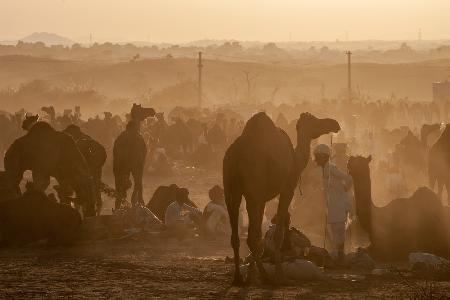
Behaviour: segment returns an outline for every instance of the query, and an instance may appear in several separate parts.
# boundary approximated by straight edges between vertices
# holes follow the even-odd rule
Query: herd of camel
[[[275,254],[276,278],[282,278],[280,249],[283,239],[284,222],[296,187],[310,158],[311,141],[323,135],[340,130],[339,122],[332,119],[320,119],[308,113],[302,113],[297,122],[297,145],[295,149],[284,131],[277,127],[265,113],[258,113],[248,120],[242,133],[227,150],[223,162],[223,182],[232,231],[231,243],[234,251],[234,262],[235,266],[234,283],[239,284],[243,283],[239,268],[239,253],[238,218],[239,206],[244,195],[249,219],[248,245],[253,257],[251,271],[256,266],[263,277],[267,277],[260,259],[261,225],[266,202],[278,196],[277,223],[275,238],[277,249]],[[396,199],[384,207],[376,207],[372,200],[370,170],[369,164],[372,157],[352,156],[348,162],[348,172],[353,177],[357,217],[362,228],[368,233],[371,243],[367,250],[372,257],[379,259],[404,259],[410,252],[422,251],[450,257],[450,208],[442,205],[441,200],[433,191],[425,187],[419,188],[410,198]],[[434,185],[434,180],[438,180],[440,186],[447,184],[450,173],[450,127],[448,124],[430,152],[433,157],[429,162],[434,168],[430,182]]]
[[[277,223],[284,224],[295,189],[301,182],[301,175],[311,157],[310,149],[312,141],[323,135],[340,131],[340,124],[334,119],[320,119],[309,113],[302,113],[296,124],[298,144],[294,147],[288,135],[273,122],[263,111],[252,116],[247,122],[240,136],[230,145],[223,158],[223,184],[232,233],[231,238],[235,265],[234,284],[241,284],[239,248],[239,209],[243,196],[245,198],[249,221],[247,242],[252,255],[251,269],[258,268],[261,275],[266,275],[261,260],[261,227],[266,202],[278,196]],[[383,259],[399,259],[414,251],[422,251],[450,257],[450,209],[442,205],[440,197],[428,188],[421,187],[409,198],[392,200],[386,207],[376,207],[371,199],[370,157],[354,156],[348,160],[348,172],[353,177],[357,216],[362,228],[368,233],[371,243],[368,250],[373,257]],[[54,177],[59,185],[75,192],[73,202],[82,206],[84,216],[92,216],[99,211],[94,200],[94,184],[91,169],[84,154],[71,136],[53,129],[47,122],[37,122],[25,135],[15,140],[6,152],[4,161],[6,184],[10,193],[20,198],[19,185],[26,170],[32,171],[34,186],[44,190],[49,186],[50,177]],[[116,197],[125,197],[130,183],[123,178],[133,177],[134,185],[132,199],[133,204],[143,204],[142,193],[142,179],[145,156],[147,152],[144,140],[139,133],[140,122],[155,115],[155,110],[133,104],[127,129],[116,140],[114,147],[114,173],[116,180]],[[430,183],[438,179],[439,186],[450,186],[450,125],[447,126],[431,150],[429,162],[434,171]],[[277,226],[275,236],[277,247],[275,258],[277,272],[281,272],[281,256],[280,249],[284,234],[284,226]]]

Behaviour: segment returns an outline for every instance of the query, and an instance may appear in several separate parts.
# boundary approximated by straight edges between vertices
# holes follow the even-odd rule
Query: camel
[[[15,140],[10,146],[6,152],[4,158],[4,165],[9,188],[20,194],[19,185],[26,170],[32,171],[33,181],[34,187],[38,190],[44,192],[50,183],[50,177],[54,177],[65,192],[65,196],[71,196],[73,189],[76,195],[75,199],[69,198],[82,205],[83,207],[84,216],[92,216],[95,214],[94,203],[92,195],[92,181],[86,161],[71,137],[61,132],[56,131],[46,122],[39,121],[27,127],[28,132],[23,136]]]
[[[426,124],[422,125],[420,133],[420,139],[425,148],[429,149],[429,141],[428,143],[429,137],[430,135],[435,133],[436,131],[439,135],[439,131],[441,127],[441,124],[437,123],[433,124]]]
[[[106,161],[107,156],[105,148],[98,142],[89,136],[82,132],[79,126],[72,124],[63,130],[63,132],[71,136],[74,140],[79,150],[84,157],[88,165],[93,181],[94,188],[93,195],[95,200],[96,208],[96,214],[100,215],[102,207],[101,189],[102,183],[102,169]]]
[[[22,195],[18,197],[11,197],[11,192],[4,188],[0,188],[0,246],[9,246],[22,245],[44,239],[48,239],[48,243],[62,245],[72,243],[77,235],[81,222],[80,214],[74,209],[71,206],[54,202],[52,198],[41,191],[29,189]],[[0,186],[3,184],[4,176],[0,176]],[[27,184],[27,188],[33,184]]]
[[[420,140],[409,130],[406,136],[397,144],[395,149],[396,159],[398,162],[403,173],[407,174],[411,174],[418,173],[426,168],[426,150],[424,146]]]
[[[140,105],[133,104],[130,115],[131,119],[126,126],[126,130],[121,133],[114,142],[113,153],[113,172],[115,177],[116,199],[115,209],[119,209],[125,200],[127,195],[127,190],[131,187],[130,174],[132,175],[134,183],[133,191],[131,201],[132,205],[144,205],[142,179],[147,151],[147,147],[143,138],[140,133],[140,123],[147,118],[156,114],[153,108],[144,108]]]
[[[433,190],[437,181],[438,190],[438,194],[439,198],[442,198],[442,194],[444,186],[445,186],[447,193],[447,204],[450,205],[450,159],[449,155],[450,151],[450,124],[447,124],[444,130],[439,138],[431,148],[430,147],[428,158],[428,171],[429,187]]]
[[[149,201],[146,206],[149,210],[153,212],[160,220],[164,222],[165,218],[165,213],[169,205],[174,202],[177,196],[177,192],[182,189],[175,184],[170,184],[172,185],[166,186],[162,185],[157,188]],[[187,194],[184,200],[186,204],[192,207],[197,207],[197,205],[189,199]],[[188,192],[186,188],[184,190]]]
[[[447,257],[450,257],[450,213],[448,207],[443,207],[438,197],[429,189],[425,187],[418,188],[410,198],[401,198],[393,200],[384,207],[377,207],[372,203],[371,193],[370,162],[372,157],[350,156],[348,163],[348,170],[354,181],[354,191],[356,203],[356,214],[361,227],[369,235],[370,245],[367,249],[370,255],[377,259],[388,260],[406,259],[409,253],[419,251]]]
[[[191,151],[194,140],[193,136],[190,130],[186,124],[181,118],[177,118],[174,123],[168,126],[164,132],[161,137],[161,142],[167,150],[171,155],[175,156],[180,153],[180,149],[182,150],[182,154],[186,155],[190,149]]]
[[[248,237],[247,241],[253,260],[247,280],[250,282],[255,262],[264,281],[267,277],[260,259],[261,251],[261,226],[265,205],[269,201],[279,195],[279,203],[277,211],[278,221],[275,234],[278,250],[275,259],[277,266],[277,273],[281,276],[280,248],[283,241],[284,232],[283,231],[285,218],[301,173],[305,168],[310,158],[310,145],[312,140],[331,132],[338,132],[340,128],[338,122],[332,119],[319,119],[309,113],[302,113],[297,123],[297,146],[295,150],[287,134],[282,130],[275,126],[273,122],[264,112],[259,112],[248,120],[241,135],[230,145],[225,154],[223,161],[223,180],[226,203],[232,232],[231,243],[234,253],[234,284],[239,285],[243,283],[239,268],[239,248],[240,244],[238,229],[239,209],[243,195],[246,200],[246,206],[249,218]]]

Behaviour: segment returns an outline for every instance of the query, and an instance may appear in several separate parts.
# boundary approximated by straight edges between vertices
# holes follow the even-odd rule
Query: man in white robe
[[[331,256],[339,260],[343,260],[344,254],[345,234],[346,224],[349,214],[352,214],[351,200],[348,192],[352,186],[352,180],[351,176],[338,169],[335,165],[330,163],[330,158],[331,152],[329,147],[324,144],[320,144],[315,148],[314,153],[315,160],[318,166],[322,167],[323,173],[323,188],[325,193],[326,205],[326,220],[327,226],[326,235],[328,247],[329,247]]]

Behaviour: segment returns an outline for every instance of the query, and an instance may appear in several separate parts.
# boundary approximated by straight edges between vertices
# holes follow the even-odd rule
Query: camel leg
[[[94,184],[92,178],[86,178],[80,181],[74,181],[69,184],[75,191],[76,196],[82,204],[83,214],[84,217],[93,217],[96,213],[95,209],[94,188]]]
[[[263,250],[262,245],[263,246],[261,238],[262,236],[262,232],[261,227],[264,213],[265,203],[260,203],[256,201],[247,201],[247,209],[249,217],[249,221],[248,236],[247,243],[251,252],[252,260],[249,266],[247,282],[251,282],[253,278],[254,268],[255,262],[258,269],[261,277],[263,281],[267,281],[267,274],[262,264],[261,260],[262,250]]]
[[[281,265],[282,261],[281,247],[283,243],[285,232],[285,222],[289,207],[293,197],[294,192],[296,185],[296,180],[292,182],[280,193],[278,209],[277,210],[277,222],[275,232],[275,241],[276,245],[274,256],[274,260],[276,267],[276,271],[275,278],[278,282],[282,281],[284,277]]]
[[[224,183],[225,191],[225,199],[229,216],[230,223],[231,229],[231,245],[233,249],[234,255],[234,265],[235,269],[234,276],[233,285],[242,285],[243,283],[242,277],[240,271],[240,255],[239,250],[240,246],[239,231],[239,210],[242,198],[242,194],[240,193],[230,191],[230,187],[228,189]]]
[[[143,185],[142,180],[143,174],[143,170],[139,170],[132,172],[132,173],[134,184],[133,191],[131,200],[132,206],[135,206],[140,205],[144,206],[143,193]]]
[[[101,214],[102,206],[102,205],[101,184],[102,170],[101,168],[99,169],[94,171],[93,178],[93,182],[94,188],[93,186],[94,191],[93,191],[96,207],[96,214],[99,215]]]
[[[127,197],[127,191],[129,187],[129,174],[114,174],[115,176],[115,188],[116,192],[115,209],[120,209]]]

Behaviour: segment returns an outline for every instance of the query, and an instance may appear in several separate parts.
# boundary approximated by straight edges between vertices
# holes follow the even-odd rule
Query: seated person
[[[319,266],[329,267],[333,266],[331,257],[327,250],[319,247],[313,246],[308,238],[304,234],[294,227],[290,227],[290,214],[288,213],[285,222],[285,235],[281,249],[282,255],[282,260],[286,261],[293,258],[309,260]],[[277,220],[277,214],[271,220],[272,225],[269,228],[264,237],[264,248],[262,260],[272,262],[275,249],[275,232]]]
[[[282,257],[288,257],[305,258],[311,246],[311,243],[307,237],[301,232],[294,227],[290,228],[290,214],[288,213],[286,217],[284,225],[285,227],[285,232],[282,246],[281,247]],[[271,261],[273,257],[275,250],[276,246],[275,241],[275,234],[277,219],[277,214],[272,218],[270,228],[266,233],[264,237],[264,244],[263,259]]]
[[[179,188],[176,193],[176,197],[174,201],[166,208],[165,214],[164,223],[169,230],[175,233],[183,235],[187,233],[186,231],[191,228],[192,229],[200,223],[200,219],[201,213],[199,209],[194,206],[191,206],[192,202],[188,199],[189,191],[185,188]]]
[[[209,197],[211,201],[208,203],[204,209],[203,214],[205,225],[205,231],[206,235],[214,236],[217,235],[225,235],[229,234],[230,230],[229,219],[227,210],[226,205],[224,199],[224,190],[220,186],[216,185],[209,190]]]

